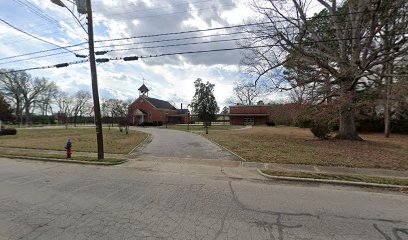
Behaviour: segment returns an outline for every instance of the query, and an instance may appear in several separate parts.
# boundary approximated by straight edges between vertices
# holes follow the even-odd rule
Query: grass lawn
[[[249,161],[301,164],[328,165],[337,166],[358,167],[381,168],[403,170],[408,170],[408,135],[402,135],[392,134],[390,138],[386,138],[381,134],[363,134],[359,135],[366,141],[330,140],[319,140],[313,137],[309,129],[304,129],[288,127],[255,127],[251,129],[240,131],[210,132],[207,137],[233,151]]]
[[[189,126],[189,130],[187,130],[187,125],[168,125],[168,129],[171,129],[185,131],[205,131],[205,127],[202,125],[191,125]],[[211,125],[213,126],[209,126],[208,129],[209,131],[216,130],[227,130],[243,128],[245,126],[227,125]],[[165,124],[164,126],[160,126],[160,128],[166,128]]]
[[[69,138],[73,143],[72,151],[97,152],[96,141],[96,134],[94,128],[69,128],[67,129],[24,129],[18,130],[17,135],[11,136],[8,135],[4,136],[0,136],[0,147],[28,148],[35,149],[60,150],[65,150],[64,147]],[[111,153],[126,154],[146,138],[147,134],[136,131],[129,131],[129,135],[116,129],[103,129],[104,141],[104,149],[105,153]]]

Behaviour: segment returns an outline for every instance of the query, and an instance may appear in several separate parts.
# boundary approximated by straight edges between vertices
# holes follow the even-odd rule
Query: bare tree
[[[68,121],[71,115],[73,103],[73,99],[70,97],[64,92],[58,92],[58,93],[56,96],[56,102],[59,109],[58,112],[58,120],[62,120],[65,124],[67,129],[68,125]]]
[[[33,112],[35,108],[33,105],[40,101],[40,96],[51,88],[55,87],[55,84],[51,82],[44,78],[36,78],[32,79],[31,77],[26,81],[22,82],[22,86],[21,87],[22,91],[22,95],[24,102],[25,120],[26,124],[30,124],[32,123],[31,118]]]
[[[31,123],[31,116],[35,108],[36,103],[40,102],[40,96],[51,89],[55,88],[55,83],[51,82],[44,78],[34,78],[29,74],[25,73],[24,71],[14,72],[6,72],[0,73],[0,91],[7,97],[15,103],[16,108],[16,112],[21,124],[22,120],[22,113],[24,109],[25,115],[25,124]]]
[[[303,86],[297,86],[290,90],[289,95],[291,102],[299,104],[303,104],[307,102],[309,98],[309,92],[307,86]]]
[[[26,82],[29,76],[26,72],[22,72],[2,73],[10,70],[5,70],[0,72],[0,92],[9,100],[14,104],[15,113],[19,124],[22,124],[22,117],[24,100],[22,94],[22,82]]]
[[[113,128],[114,119],[115,115],[114,108],[116,99],[106,99],[108,100],[104,100],[102,104],[102,110],[103,116],[109,119],[110,120],[108,120],[110,124],[108,124],[110,130],[111,125]]]
[[[234,83],[235,85],[233,89],[233,97],[240,103],[244,105],[252,105],[256,99],[257,99],[262,96],[266,93],[266,88],[261,84],[256,84],[252,82],[243,80]]]
[[[39,107],[43,116],[50,114],[53,115],[53,110],[52,105],[55,103],[56,99],[57,96],[59,92],[59,88],[57,86],[54,82],[51,82],[48,88],[41,94],[40,94],[38,102],[39,102]]]
[[[128,120],[128,109],[131,102],[129,101],[125,101],[117,99],[114,100],[116,101],[113,101],[112,111],[114,116],[118,119],[119,129],[122,133],[124,126],[126,134],[128,134],[128,125],[129,127]]]
[[[74,118],[74,126],[76,126],[77,122],[78,116],[82,116],[87,106],[91,99],[91,94],[88,92],[84,90],[78,90],[73,97],[72,113]]]
[[[248,29],[251,39],[243,44],[251,48],[250,53],[245,56],[243,62],[248,68],[248,72],[256,75],[258,79],[262,77],[269,77],[274,87],[280,89],[290,89],[297,86],[315,83],[320,86],[330,86],[331,92],[327,97],[335,97],[339,115],[339,130],[336,138],[353,140],[361,139],[357,134],[354,115],[356,91],[361,90],[367,82],[367,76],[372,75],[376,67],[406,54],[408,49],[406,42],[407,38],[406,34],[408,25],[407,16],[407,5],[405,0],[384,1],[380,0],[352,0],[339,2],[335,0],[316,0],[323,9],[317,16],[309,17],[308,10],[311,0],[303,0],[279,1],[275,0],[253,0],[253,8],[262,16],[257,27]],[[302,80],[301,82],[291,81],[277,77],[290,57],[291,57],[313,68],[321,76],[327,74],[327,78],[316,77]],[[381,41],[380,34],[387,24],[393,25],[396,30],[397,39],[392,46],[386,46]],[[257,48],[252,48],[255,46],[264,46]]]

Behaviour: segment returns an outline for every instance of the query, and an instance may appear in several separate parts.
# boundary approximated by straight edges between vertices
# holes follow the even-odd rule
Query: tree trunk
[[[390,88],[389,81],[389,77],[387,77],[386,89],[385,98],[384,115],[384,133],[386,138],[388,138],[390,135],[390,112],[389,89]]]
[[[74,117],[74,127],[76,127],[77,121],[77,114],[75,114]]]
[[[385,76],[385,97],[384,116],[384,133],[386,138],[390,137],[391,127],[391,119],[390,108],[391,103],[390,99],[391,95],[392,78],[391,76],[387,76],[386,78]],[[393,66],[391,62],[385,64],[385,72],[388,74],[392,74],[393,70]]]
[[[19,111],[19,115],[20,119],[19,124],[20,128],[23,124],[23,107],[21,107]]]
[[[20,102],[17,98],[16,103],[16,110],[15,110],[17,118],[17,122],[18,122],[20,126],[18,127],[21,127],[22,118],[20,108],[21,110]]]
[[[27,104],[25,104],[25,123],[27,126],[30,122],[30,116],[29,105]]]
[[[353,99],[353,93],[349,91],[345,90],[344,90],[341,95],[339,110],[339,130],[337,135],[336,136],[337,139],[354,140],[362,140],[362,138],[358,136],[356,129],[354,112]]]

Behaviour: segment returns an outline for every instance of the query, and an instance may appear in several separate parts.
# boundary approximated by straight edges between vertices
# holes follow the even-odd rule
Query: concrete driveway
[[[139,155],[158,157],[183,158],[201,159],[235,160],[237,160],[237,158],[228,152],[222,149],[205,138],[196,134],[182,131],[158,128],[144,128],[140,127],[135,129],[152,135],[152,141],[140,151],[134,154]]]

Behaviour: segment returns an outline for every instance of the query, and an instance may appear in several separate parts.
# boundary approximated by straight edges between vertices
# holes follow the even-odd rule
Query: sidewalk
[[[62,150],[61,151],[55,150],[50,150],[34,149],[16,148],[12,148],[0,147],[0,152],[6,153],[10,153],[15,155],[22,154],[22,155],[27,154],[34,154],[55,155],[59,155],[64,156],[66,155],[66,151]],[[97,157],[97,153],[85,152],[81,152],[73,151],[72,154],[73,157],[77,156],[92,157]],[[126,159],[129,157],[127,154],[113,154],[105,153],[105,158]]]
[[[266,169],[276,171],[290,172],[290,171],[314,173],[319,173],[339,175],[360,175],[380,177],[386,177],[395,178],[408,179],[408,171],[401,171],[385,169],[365,168],[355,168],[335,166],[324,166],[306,165],[290,164],[268,163],[248,162],[244,162],[241,164],[245,167],[250,167],[262,169]]]
[[[105,158],[126,159],[132,159],[144,162],[154,161],[155,162],[160,161],[164,163],[172,163],[200,165],[208,165],[235,168],[244,168],[250,170],[261,169],[261,170],[265,169],[274,171],[291,172],[297,172],[318,173],[338,175],[359,175],[379,177],[383,177],[404,179],[408,179],[408,171],[401,171],[385,169],[365,168],[356,168],[333,166],[322,166],[310,165],[288,164],[270,163],[252,162],[243,162],[232,160],[218,160],[214,159],[208,160],[199,160],[188,158],[172,158],[170,157],[154,158],[146,156],[140,156],[136,159],[132,156],[125,154],[111,154],[105,153]],[[0,152],[11,153],[17,155],[18,153],[25,154],[37,154],[60,155],[65,156],[65,151],[31,149],[15,148],[10,148],[0,147]],[[73,156],[78,156],[97,157],[97,153],[83,152],[77,152],[73,151]]]

